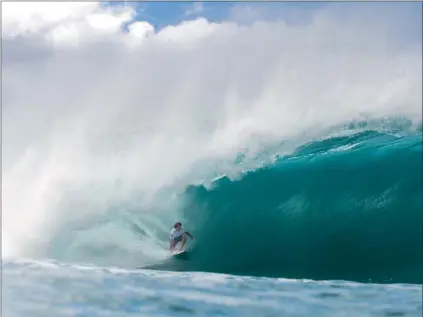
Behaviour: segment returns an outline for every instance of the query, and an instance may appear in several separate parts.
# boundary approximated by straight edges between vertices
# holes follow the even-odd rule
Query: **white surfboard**
[[[187,251],[184,249],[182,250],[177,250],[172,252],[172,256],[176,256],[184,253]]]

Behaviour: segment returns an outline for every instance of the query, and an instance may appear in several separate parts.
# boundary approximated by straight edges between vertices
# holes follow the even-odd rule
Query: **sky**
[[[422,34],[421,3],[202,3],[138,3],[129,5],[80,2],[4,2],[2,6],[2,112],[3,252],[7,255],[47,255],[49,245],[62,225],[107,211],[110,206],[132,199],[133,192],[142,193],[143,203],[166,203],[152,198],[161,188],[205,181],[222,174],[237,175],[241,170],[231,162],[239,152],[245,152],[246,164],[254,164],[258,153],[270,144],[287,140],[296,145],[326,136],[337,127],[353,121],[403,116],[414,122],[421,122],[422,102]]]
[[[344,3],[311,1],[311,2],[300,1],[282,2],[230,2],[226,1],[218,2],[207,1],[199,2],[181,2],[177,1],[161,2],[127,2],[109,1],[96,4],[98,8],[109,9],[111,17],[115,8],[123,7],[132,11],[129,18],[122,22],[120,27],[127,32],[127,26],[136,21],[145,21],[154,27],[157,32],[169,25],[176,25],[182,22],[204,17],[210,22],[220,23],[226,21],[232,21],[242,24],[248,24],[259,20],[272,21],[284,19],[285,23],[296,24],[309,23],[314,15],[318,12],[322,12],[326,8],[336,8],[339,19],[353,11],[363,10],[377,16],[379,10],[393,13],[400,12],[402,23],[406,22],[409,28],[407,36],[412,37],[414,41],[421,41],[421,10],[421,3],[414,2],[350,2]],[[64,3],[58,3],[55,10],[60,18],[65,16],[59,11],[67,10],[68,5]],[[22,2],[22,12],[28,12],[35,8],[33,4]],[[3,24],[9,25],[8,6],[12,8],[18,6],[5,4],[5,20]],[[92,3],[86,2],[79,5],[72,6],[78,11],[77,7],[92,7]],[[81,14],[88,14],[89,10],[78,12]],[[34,5],[40,8],[44,5],[39,3]],[[38,17],[32,16],[32,24]],[[49,10],[46,3],[45,10]],[[12,20],[17,19],[10,16]]]
[[[310,15],[329,6],[334,7],[337,3],[317,1],[263,2],[241,2],[219,1],[177,2],[126,2],[125,5],[132,6],[137,11],[135,19],[140,20],[146,20],[159,30],[168,25],[178,24],[183,21],[203,17],[212,22],[221,22],[227,20],[236,21],[242,23],[248,23],[258,19],[271,20],[276,20],[285,15],[285,20],[292,21],[296,23],[305,23],[310,19]],[[359,2],[342,4],[338,13],[340,17],[352,7],[362,7],[366,6],[376,14],[377,10],[380,8],[384,9],[399,10],[403,12],[407,12],[407,18],[411,18],[410,25],[412,25],[414,35],[416,40],[421,40],[421,32],[416,27],[421,19],[421,3],[415,3],[388,2],[372,3],[366,3]],[[112,6],[121,5],[120,2],[111,1],[103,3],[107,6]]]
[[[137,11],[137,19],[147,20],[151,23],[158,29],[170,24],[175,24],[188,19],[192,19],[200,17],[204,17],[213,22],[220,22],[226,19],[234,18],[234,13],[241,10],[248,11],[252,10],[257,11],[263,11],[263,9],[267,11],[276,9],[283,10],[286,8],[300,8],[304,10],[311,10],[324,7],[328,4],[324,2],[298,2],[262,3],[257,2],[249,3],[239,3],[220,1],[222,2],[190,2],[144,2],[130,3],[127,5],[133,5]],[[107,5],[116,5],[116,2],[108,2]]]

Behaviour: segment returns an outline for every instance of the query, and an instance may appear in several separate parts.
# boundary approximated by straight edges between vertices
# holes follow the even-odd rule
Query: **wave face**
[[[249,172],[236,181],[223,176],[210,189],[203,186],[189,186],[184,193],[181,215],[186,227],[195,234],[196,238],[191,250],[189,261],[169,260],[149,268],[158,269],[206,271],[246,275],[293,278],[334,279],[380,282],[422,283],[422,135],[420,131],[404,134],[367,131],[348,136],[335,137],[312,142],[299,148],[291,155],[277,158],[275,162],[260,169]]]

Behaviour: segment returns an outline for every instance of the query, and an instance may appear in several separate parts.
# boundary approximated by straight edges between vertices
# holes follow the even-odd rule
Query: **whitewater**
[[[226,20],[212,21],[202,17],[159,28],[145,21],[136,21],[136,8],[125,6],[106,7],[98,3],[36,4],[3,3],[2,71],[2,316],[246,316],[352,316],[422,316],[423,233],[422,228],[422,57],[421,4],[331,4],[312,11],[270,3],[270,9],[261,8],[254,17],[246,6],[235,6]],[[177,220],[196,238],[187,242],[188,256],[174,259],[169,253],[169,232]]]

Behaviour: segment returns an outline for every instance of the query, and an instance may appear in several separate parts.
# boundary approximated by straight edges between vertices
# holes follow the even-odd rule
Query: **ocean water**
[[[352,127],[346,126],[342,133],[303,144],[288,154],[280,152],[256,168],[249,168],[235,178],[221,176],[208,185],[192,184],[180,191],[177,199],[179,204],[167,213],[175,212],[196,239],[188,242],[189,256],[180,259],[170,258],[166,250],[169,227],[159,227],[159,220],[115,209],[109,215],[101,215],[102,220],[85,228],[71,227],[66,234],[62,229],[50,246],[50,256],[37,259],[3,260],[3,316],[255,316],[422,316],[422,130],[405,120],[398,128],[391,122],[388,128],[372,129],[365,123]],[[111,234],[111,228],[120,232],[130,231],[142,241],[154,237],[161,243],[162,253],[153,258],[138,245],[140,252],[118,249],[119,240],[113,244],[103,235],[100,244],[92,238],[102,232]],[[285,147],[280,142],[264,153],[266,157]],[[241,154],[236,159],[238,166],[244,164]]]
[[[161,316],[265,316],[375,316],[422,316],[421,285],[357,283],[345,281],[321,281],[273,278],[243,277],[223,274],[201,273],[178,273],[166,271],[138,270],[128,270],[77,265],[66,265],[55,262],[22,261],[3,264],[3,316]]]

